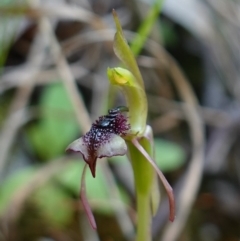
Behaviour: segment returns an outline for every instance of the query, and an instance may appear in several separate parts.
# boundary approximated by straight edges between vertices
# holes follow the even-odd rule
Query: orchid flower
[[[76,140],[67,147],[67,152],[79,152],[82,154],[84,161],[88,164],[92,174],[95,178],[96,164],[97,158],[117,156],[120,155],[125,155],[127,151],[127,147],[125,141],[120,136],[125,136],[130,128],[130,124],[128,124],[127,119],[122,113],[128,111],[128,107],[121,106],[114,109],[109,110],[108,115],[101,116],[96,122],[92,124],[91,130],[82,137]]]
[[[84,160],[91,170],[93,177],[95,177],[96,162],[97,158],[108,157],[119,155],[125,155],[128,150],[128,155],[132,165],[133,170],[137,200],[137,211],[138,215],[137,232],[137,241],[151,241],[151,217],[155,214],[159,204],[159,192],[156,177],[158,175],[166,190],[169,200],[169,208],[170,212],[169,217],[170,221],[173,221],[175,216],[175,208],[173,191],[163,174],[158,168],[154,160],[154,148],[152,128],[146,124],[148,111],[147,100],[142,77],[133,54],[124,36],[119,20],[115,11],[113,9],[113,15],[117,30],[114,39],[114,52],[127,68],[110,68],[106,71],[111,84],[118,86],[123,93],[128,107],[118,107],[109,111],[107,115],[102,116],[93,123],[89,132],[69,145],[66,151],[73,152],[78,152],[82,154]],[[96,229],[96,224],[86,197],[84,176],[86,171],[86,165],[82,176],[80,196],[92,227]]]
[[[66,150],[67,152],[80,153],[82,154],[84,160],[89,167],[91,171],[93,177],[95,177],[96,168],[96,164],[97,158],[109,157],[123,155],[127,154],[127,146],[124,139],[122,137],[127,135],[130,128],[130,124],[128,122],[127,117],[122,114],[123,112],[127,112],[128,108],[123,106],[119,106],[119,107],[109,110],[108,115],[101,116],[92,125],[91,130],[82,137],[76,140],[69,145]],[[96,224],[90,207],[86,198],[85,185],[85,181],[86,165],[84,166],[81,182],[81,188],[80,195],[85,210],[88,215],[91,226],[96,230]]]

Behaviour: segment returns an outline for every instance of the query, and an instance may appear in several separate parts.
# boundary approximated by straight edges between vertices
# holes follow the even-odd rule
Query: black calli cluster
[[[85,161],[89,166],[93,176],[95,177],[95,171],[97,158],[108,157],[119,155],[125,155],[127,148],[125,142],[121,137],[127,134],[130,129],[130,125],[128,122],[127,118],[123,113],[128,111],[128,107],[120,106],[109,110],[107,115],[100,116],[92,125],[91,129],[82,137],[73,142],[67,149],[68,152],[79,152],[82,154]]]

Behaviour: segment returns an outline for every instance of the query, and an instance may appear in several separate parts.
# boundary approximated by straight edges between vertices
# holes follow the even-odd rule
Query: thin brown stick
[[[62,78],[62,81],[64,85],[74,108],[77,120],[84,132],[86,132],[90,129],[91,123],[88,113],[85,106],[81,95],[79,91],[78,93],[77,87],[75,81],[68,64],[61,50],[61,48],[58,41],[57,41],[52,29],[51,25],[48,19],[44,17],[44,22],[46,34],[51,37],[51,44],[50,42],[52,54],[56,62],[59,73]]]
[[[33,44],[29,56],[28,61],[27,67],[28,65],[28,73],[26,76],[25,80],[22,84],[18,89],[14,99],[10,107],[9,114],[4,123],[1,131],[0,138],[0,175],[5,165],[8,154],[13,143],[18,130],[21,125],[24,121],[26,113],[18,110],[24,109],[27,104],[35,84],[35,79],[41,68],[44,62],[45,54],[44,48],[45,48],[47,41],[42,34],[41,29],[42,31],[42,25],[40,21],[39,27],[40,31],[36,37]]]
[[[197,99],[184,75],[176,63],[171,56],[167,54],[164,50],[159,48],[159,46],[155,46],[152,53],[162,53],[156,57],[160,60],[158,61],[165,60],[165,66],[168,70],[181,97],[186,103],[185,114],[189,125],[193,148],[193,152],[191,160],[188,169],[186,173],[185,179],[182,190],[177,200],[178,208],[175,222],[171,225],[167,225],[166,229],[163,235],[163,240],[170,241],[176,240],[183,228],[187,219],[196,196],[198,191],[202,176],[204,161],[204,149],[205,145],[204,136],[204,129],[203,124],[197,109],[198,104]],[[159,51],[155,51],[157,47]]]
[[[165,113],[170,115],[174,118],[182,120],[185,120],[186,118],[185,112],[187,111],[185,102],[179,102],[162,98],[161,97],[148,95],[149,106],[149,110],[157,114],[161,113]],[[231,118],[227,112],[225,111],[215,109],[198,105],[199,106],[196,106],[199,113],[206,124],[216,127],[220,128],[227,127],[231,122]]]
[[[12,88],[18,87],[23,85],[26,81],[26,77],[27,79],[29,75],[29,68],[28,64],[24,65],[25,66],[11,68],[4,73],[1,77],[0,86],[0,94]],[[35,80],[35,84],[38,85],[43,85],[57,82],[59,78],[59,74],[55,67],[54,68],[44,69],[42,69],[36,77]],[[79,83],[89,88],[91,87],[91,83],[87,82],[82,78],[90,73],[89,72],[88,70],[84,68],[78,62],[73,64],[69,65],[71,71],[75,79],[79,79],[78,83]],[[49,65],[53,65],[52,61],[49,61]]]

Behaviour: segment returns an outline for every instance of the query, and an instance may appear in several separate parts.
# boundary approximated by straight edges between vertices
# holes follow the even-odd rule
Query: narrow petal
[[[86,175],[87,165],[85,164],[82,175],[81,180],[80,197],[81,200],[85,211],[88,217],[90,224],[95,231],[97,229],[97,225],[96,224],[95,219],[91,210],[91,208],[88,202],[86,194],[85,176]]]
[[[170,221],[174,221],[175,217],[175,205],[174,196],[172,188],[161,171],[157,166],[156,164],[149,155],[139,143],[137,139],[136,138],[132,140],[133,145],[138,149],[149,162],[153,167],[156,171],[162,182],[166,190],[169,200],[169,207],[170,211],[169,218]]]

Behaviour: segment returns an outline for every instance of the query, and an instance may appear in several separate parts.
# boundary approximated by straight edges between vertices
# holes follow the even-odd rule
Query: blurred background
[[[0,0],[0,240],[7,241],[69,241],[73,240],[112,241],[134,240],[136,219],[134,187],[131,167],[126,157],[121,157],[98,161],[96,179],[87,174],[87,193],[97,221],[98,231],[92,231],[79,200],[80,179],[84,160],[65,155],[65,148],[73,141],[88,131],[92,123],[97,117],[106,113],[108,109],[126,103],[119,91],[110,86],[106,76],[106,68],[120,65],[112,50],[112,42],[115,30],[111,12],[113,8],[117,11],[127,39],[130,43],[136,36],[140,26],[144,24],[153,2],[149,0],[41,0]],[[153,127],[155,138],[156,161],[173,187],[176,198],[177,210],[175,223],[168,222],[168,205],[165,192],[161,186],[162,200],[157,215],[153,218],[152,229],[154,240],[233,241],[240,240],[240,83],[240,2],[236,0],[165,0],[154,23],[143,49],[136,58],[144,79],[149,105],[149,114],[148,123]]]

